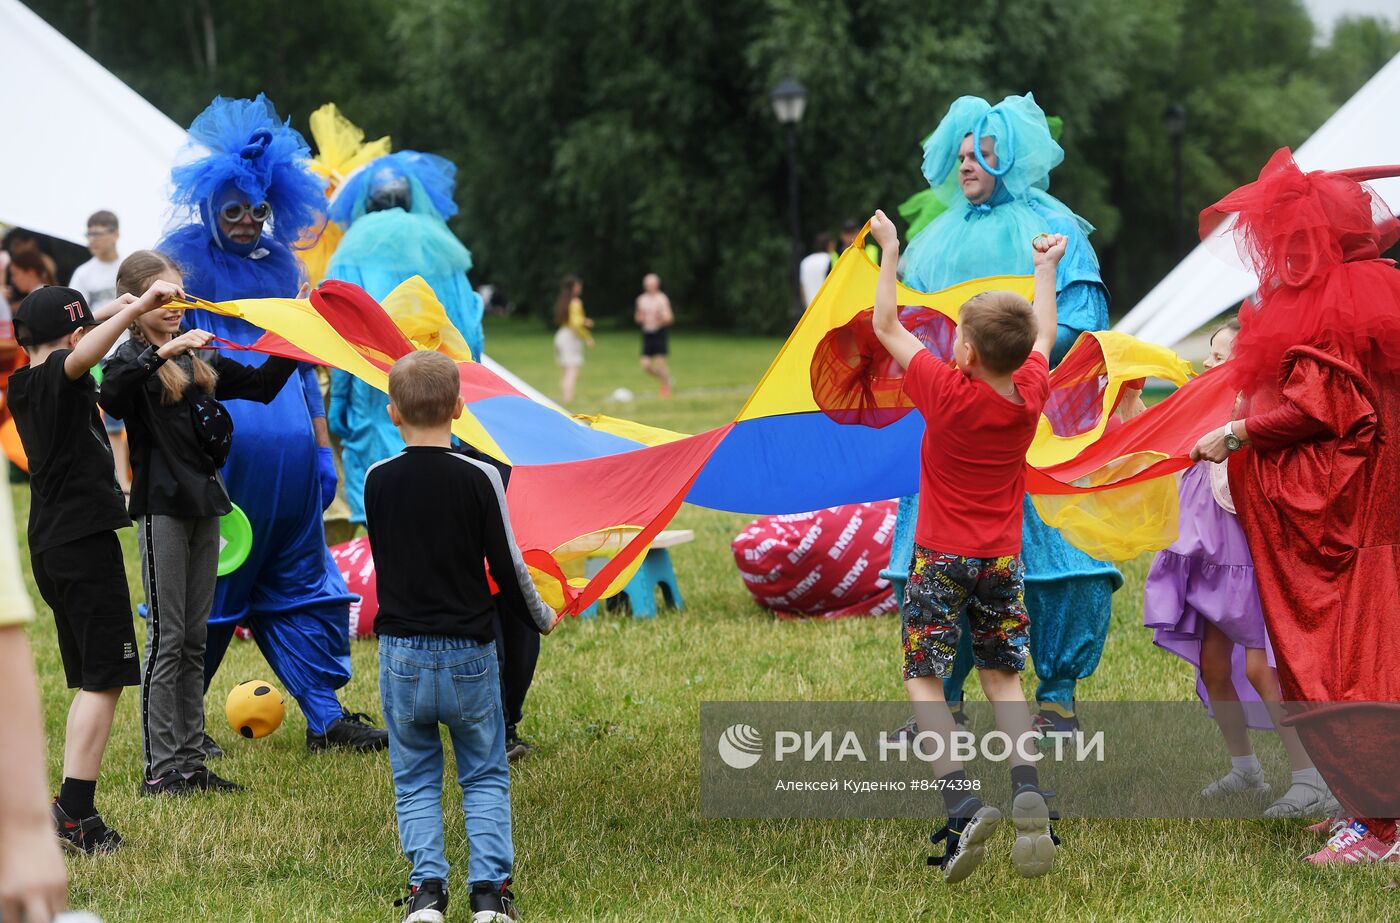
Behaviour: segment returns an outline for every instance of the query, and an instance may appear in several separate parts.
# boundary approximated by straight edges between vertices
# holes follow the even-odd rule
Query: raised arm
[[[924,349],[923,343],[899,322],[897,302],[897,267],[899,256],[899,238],[893,223],[881,210],[877,210],[870,221],[871,233],[882,252],[873,313],[873,327],[879,341],[902,368],[907,368],[915,355]]]
[[[141,315],[161,307],[175,298],[184,298],[184,292],[180,287],[158,279],[139,299],[126,304],[118,311],[85,333],[64,361],[64,371],[68,378],[75,381],[87,373],[102,360],[126,329]]]
[[[1054,348],[1058,330],[1058,316],[1056,300],[1057,266],[1067,247],[1068,240],[1067,236],[1044,234],[1036,237],[1032,242],[1034,264],[1035,268],[1033,309],[1037,323],[1037,336],[1033,349],[1045,356],[1048,361]]]

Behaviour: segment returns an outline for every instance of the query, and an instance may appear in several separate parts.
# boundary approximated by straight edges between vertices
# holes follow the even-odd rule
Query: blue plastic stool
[[[640,568],[614,600],[625,600],[634,618],[653,618],[657,617],[656,588],[660,586],[666,608],[683,609],[683,603],[668,548],[652,548],[648,552]],[[593,558],[588,561],[589,577],[596,573],[607,559]],[[583,618],[591,618],[597,615],[599,603],[595,603],[579,614]],[[619,606],[620,602],[609,601],[609,609]]]
[[[892,540],[889,566],[880,572],[880,576],[891,583],[902,612],[905,588],[907,583],[910,563],[912,558],[918,511],[918,494],[901,497],[898,504],[896,522]]]

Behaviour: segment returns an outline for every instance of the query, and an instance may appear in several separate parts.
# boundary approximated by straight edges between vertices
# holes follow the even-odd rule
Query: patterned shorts
[[[966,614],[970,625],[975,664],[980,669],[1024,670],[1029,642],[1029,621],[1024,603],[1024,566],[1019,555],[990,558],[974,558],[931,551],[915,543],[902,613],[905,678],[946,676],[951,670],[961,632],[960,617]]]

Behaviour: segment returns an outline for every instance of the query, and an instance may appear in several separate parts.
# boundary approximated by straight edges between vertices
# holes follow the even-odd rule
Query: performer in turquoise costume
[[[903,259],[903,282],[922,291],[935,291],[978,277],[1033,274],[1030,240],[1038,233],[1065,234],[1070,242],[1057,272],[1058,334],[1050,365],[1058,363],[1081,332],[1108,327],[1107,296],[1096,256],[1086,237],[1094,228],[1049,193],[1049,172],[1063,160],[1063,151],[1051,136],[1045,115],[1031,95],[1007,97],[994,107],[979,97],[959,97],[924,146],[923,175],[948,207],[910,242]],[[1026,601],[1031,620],[1031,656],[1039,679],[1037,727],[1047,730],[1077,730],[1074,705],[1076,681],[1091,675],[1098,663],[1109,627],[1112,594],[1123,582],[1118,570],[1079,551],[1043,522],[1027,496],[1024,502],[1023,558],[1026,569]],[[973,666],[969,632],[965,627],[951,676],[945,677],[945,697],[956,712],[962,701],[964,683]],[[913,532],[899,527],[916,515],[917,497],[901,500],[897,534]],[[895,550],[890,567],[906,569],[911,549]]]
[[[432,289],[478,362],[484,349],[483,301],[471,286],[467,275],[472,265],[471,254],[445,223],[458,211],[453,199],[455,165],[436,155],[402,150],[376,159],[355,173],[340,187],[330,206],[330,218],[347,231],[328,264],[327,277],[354,283],[381,301],[397,286],[414,275],[422,276]],[[350,522],[364,523],[363,484],[368,467],[403,450],[404,442],[385,412],[385,393],[342,371],[332,369],[328,427],[341,440],[345,497],[351,511]]]
[[[287,387],[268,405],[238,399],[226,403],[237,433],[223,472],[230,497],[247,515],[253,528],[252,552],[241,567],[218,581],[208,634],[205,681],[210,684],[238,624],[246,624],[277,677],[297,700],[307,720],[309,749],[337,746],[376,750],[387,746],[387,733],[367,725],[367,716],[345,713],[334,692],[350,680],[349,604],[353,599],[326,549],[320,514],[335,494],[336,478],[325,427],[323,402],[312,367],[299,371],[302,388]],[[325,185],[308,167],[309,150],[301,135],[280,120],[270,101],[260,94],[255,100],[216,98],[189,128],[194,158],[174,167],[174,204],[190,209],[192,221],[170,232],[158,247],[181,267],[188,292],[210,301],[297,295],[306,274],[292,248],[321,225]],[[186,311],[186,324],[236,343],[250,344],[265,332],[245,321],[196,308]],[[247,352],[240,361],[256,364],[266,357]]]

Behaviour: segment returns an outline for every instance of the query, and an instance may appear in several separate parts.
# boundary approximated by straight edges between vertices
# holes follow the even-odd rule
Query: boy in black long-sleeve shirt
[[[389,374],[389,414],[407,444],[403,452],[372,467],[365,477],[366,521],[375,562],[379,607],[374,629],[380,640],[380,687],[389,740],[401,844],[413,867],[405,923],[437,923],[446,907],[448,866],[444,851],[441,804],[442,760],[438,723],[448,726],[457,763],[470,850],[468,875],[474,919],[509,921],[513,854],[504,721],[493,638],[496,607],[485,576],[488,565],[500,589],[503,612],[516,614],[533,630],[547,634],[557,621],[534,588],[511,531],[500,476],[492,466],[451,450],[451,424],[462,412],[457,365],[441,354],[419,350],[399,360]]]

